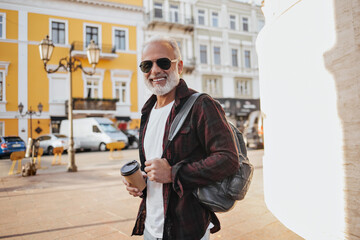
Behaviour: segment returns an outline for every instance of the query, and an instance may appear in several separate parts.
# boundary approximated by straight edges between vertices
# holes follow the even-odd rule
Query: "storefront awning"
[[[115,116],[116,120],[121,121],[129,121],[132,119],[130,117],[126,116]]]

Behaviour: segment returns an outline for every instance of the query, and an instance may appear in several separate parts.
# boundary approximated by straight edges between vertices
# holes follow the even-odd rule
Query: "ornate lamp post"
[[[100,52],[100,48],[95,44],[92,39],[90,43],[87,48],[87,55],[89,63],[92,65],[92,70],[93,71],[89,72],[84,69],[80,60],[71,56],[74,49],[74,44],[72,44],[69,52],[69,56],[60,59],[58,67],[55,69],[47,69],[47,63],[51,58],[54,47],[52,42],[47,35],[39,45],[40,57],[44,64],[44,68],[47,73],[53,73],[57,72],[61,67],[70,73],[70,93],[69,98],[68,105],[69,133],[70,137],[68,153],[70,159],[68,167],[69,172],[77,172],[77,167],[75,164],[75,156],[73,134],[73,121],[72,86],[72,72],[76,71],[77,69],[81,69],[85,74],[89,75],[93,75],[95,72],[96,66],[99,60]]]
[[[37,107],[38,107],[38,109],[39,113],[36,113],[38,112],[32,110],[31,105],[29,110],[28,110],[23,114],[22,114],[24,107],[22,103],[20,102],[19,106],[18,104],[18,109],[21,117],[23,117],[27,115],[31,116],[30,117],[30,137],[32,140],[32,117],[33,115],[38,116],[40,116],[42,112],[43,108],[43,106],[40,102]]]

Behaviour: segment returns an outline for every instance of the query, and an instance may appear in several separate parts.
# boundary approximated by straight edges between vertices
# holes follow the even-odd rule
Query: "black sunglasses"
[[[179,60],[177,59],[171,60],[167,58],[160,58],[156,60],[150,60],[142,61],[140,65],[139,66],[142,72],[145,73],[149,73],[153,66],[154,61],[155,63],[156,61],[157,66],[164,70],[168,70],[171,66],[172,61],[173,62],[177,62]]]

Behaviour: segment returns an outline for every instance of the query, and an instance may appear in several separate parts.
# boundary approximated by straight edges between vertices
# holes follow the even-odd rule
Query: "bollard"
[[[47,167],[42,167],[41,164],[41,155],[42,157],[44,150],[43,152],[43,148],[39,148],[37,152],[37,154],[35,158],[34,159],[34,164],[36,164],[37,169],[47,169]],[[38,163],[35,162],[37,161]]]
[[[66,165],[66,163],[62,164],[61,161],[61,156],[64,150],[64,148],[62,147],[56,147],[58,148],[54,148],[53,151],[54,157],[51,165]],[[58,156],[58,163],[56,163],[56,160]]]
[[[113,154],[114,151],[118,150],[118,151],[122,150],[125,146],[125,143],[123,142],[114,142],[106,144],[106,148],[110,150],[110,154],[109,158],[112,160],[116,159],[121,158],[121,151],[120,153],[116,158]]]
[[[13,173],[16,163],[18,163],[18,171],[16,173],[17,174],[21,173],[21,161],[25,156],[25,152],[23,151],[18,151],[20,152],[15,152],[11,153],[10,158],[12,162],[12,165],[8,174],[9,175],[13,175],[14,173]]]

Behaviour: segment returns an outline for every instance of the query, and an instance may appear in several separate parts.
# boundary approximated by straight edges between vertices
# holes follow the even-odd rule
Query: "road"
[[[0,159],[0,182],[1,186],[0,197],[0,214],[8,216],[0,220],[0,239],[111,239],[130,240],[143,239],[139,237],[130,237],[140,199],[131,197],[126,191],[120,179],[119,170],[124,163],[130,160],[138,159],[138,152],[135,148],[114,154],[119,158],[111,161],[109,152],[92,152],[76,153],[77,173],[66,173],[67,165],[50,166],[54,156],[43,156],[40,164],[48,169],[39,169],[37,175],[25,178],[19,175],[7,176],[11,163],[8,159]],[[298,240],[302,239],[279,222],[268,210],[265,205],[263,193],[262,150],[249,150],[248,155],[255,168],[253,180],[249,191],[245,199],[237,203],[235,207],[227,213],[217,214],[223,227],[219,232],[211,235],[211,240]],[[63,154],[61,162],[67,162],[68,156]]]

